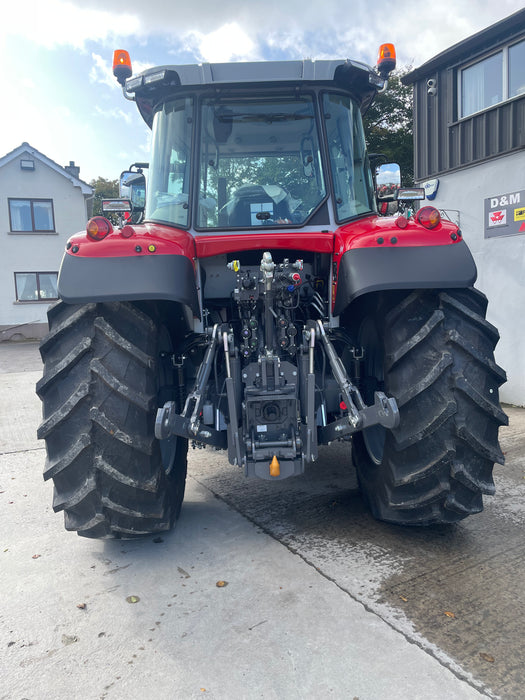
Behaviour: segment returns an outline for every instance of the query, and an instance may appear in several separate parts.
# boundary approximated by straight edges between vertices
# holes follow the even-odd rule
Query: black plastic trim
[[[63,258],[58,279],[58,293],[60,298],[67,303],[80,303],[133,300],[169,300],[188,305],[196,316],[200,316],[194,269],[190,259],[182,255],[139,255],[133,257],[83,258],[66,253]]]
[[[339,267],[337,292],[334,310],[334,316],[340,315],[355,298],[366,293],[377,291],[395,289],[456,288],[470,287],[474,284],[477,274],[475,262],[466,244],[462,241],[456,244],[437,246],[413,247],[364,248],[352,249],[343,254]]]

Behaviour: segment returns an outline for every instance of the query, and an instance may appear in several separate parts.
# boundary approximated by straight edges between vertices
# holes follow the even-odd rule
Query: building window
[[[11,229],[14,232],[55,232],[53,205],[52,199],[10,199],[8,200]]]
[[[461,89],[462,103],[461,116],[464,117],[492,106],[502,101],[503,77],[502,71],[503,61],[503,52],[499,52],[463,70],[461,74]]]
[[[509,98],[525,94],[525,41],[522,41],[510,47],[509,48]]]
[[[15,280],[16,300],[21,302],[40,301],[50,301],[58,299],[57,286],[57,272],[14,272]]]
[[[515,96],[525,94],[525,74],[523,68],[525,60],[525,40],[507,47],[461,70],[459,79],[460,83],[460,117],[464,117],[489,108]]]

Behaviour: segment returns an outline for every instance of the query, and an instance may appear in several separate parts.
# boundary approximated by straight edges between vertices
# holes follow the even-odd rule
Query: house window
[[[14,272],[15,280],[16,300],[21,302],[40,301],[50,301],[58,299],[57,286],[57,272]]]
[[[525,41],[521,41],[521,42],[509,47],[509,98],[525,94]]]
[[[11,231],[16,232],[55,232],[53,205],[53,201],[50,199],[8,199],[9,208]]]
[[[515,96],[525,94],[525,73],[523,68],[525,61],[525,40],[507,47],[461,70],[459,75],[460,95],[460,117],[464,117],[489,108]]]

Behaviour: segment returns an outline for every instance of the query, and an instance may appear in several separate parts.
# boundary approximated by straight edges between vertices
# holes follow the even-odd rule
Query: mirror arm
[[[377,94],[381,94],[385,92],[388,88],[388,79],[387,77],[384,81],[383,86],[377,90]]]
[[[126,92],[126,90],[125,86],[126,85],[122,86],[122,91],[124,98],[130,101],[136,101],[135,98],[135,96],[133,96]]]

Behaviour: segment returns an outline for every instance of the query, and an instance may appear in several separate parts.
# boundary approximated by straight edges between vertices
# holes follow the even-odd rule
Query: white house
[[[47,331],[46,311],[50,303],[57,298],[57,274],[67,239],[74,233],[84,228],[92,210],[93,188],[79,178],[79,169],[72,160],[68,166],[62,167],[25,142],[0,159],[0,234],[3,238],[0,281],[0,340],[32,338],[41,338]]]

